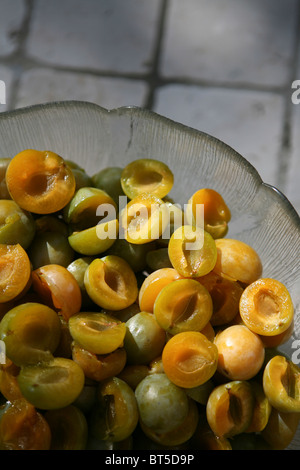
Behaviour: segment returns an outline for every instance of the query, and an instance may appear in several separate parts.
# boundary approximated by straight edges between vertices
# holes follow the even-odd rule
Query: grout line
[[[271,93],[280,94],[286,89],[286,85],[269,85],[259,84],[247,82],[236,82],[212,80],[189,78],[191,77],[178,77],[175,76],[171,77],[159,77],[159,86],[175,85],[179,85],[196,86],[204,88],[220,88],[246,91],[267,92]]]
[[[40,68],[61,72],[88,75],[100,78],[120,78],[129,79],[135,81],[142,81],[149,82],[151,90],[148,95],[153,95],[157,88],[172,85],[180,85],[193,86],[205,88],[219,88],[235,90],[262,92],[280,94],[286,93],[287,89],[286,84],[282,85],[269,85],[241,82],[226,82],[215,80],[205,80],[186,77],[179,77],[175,76],[167,77],[161,77],[154,66],[152,72],[147,73],[133,72],[129,73],[110,70],[99,70],[88,68],[78,68],[69,66],[65,66],[46,63],[27,57],[18,52],[9,57],[0,58],[2,64],[14,68],[18,68],[23,72],[29,70]],[[149,102],[153,100],[149,98]]]
[[[158,25],[156,43],[154,49],[153,61],[152,72],[148,79],[149,90],[148,95],[145,101],[145,107],[149,109],[153,109],[155,91],[160,82],[159,72],[159,68],[161,53],[161,49],[164,32],[165,23],[167,14],[168,0],[162,0],[160,18]]]
[[[8,64],[11,64],[15,74],[15,76],[11,86],[10,103],[10,108],[14,110],[17,97],[21,76],[24,69],[24,48],[28,34],[30,25],[31,17],[33,6],[35,0],[25,0],[26,12],[24,16],[23,22],[20,29],[18,37],[18,47],[14,54],[12,55],[12,59],[8,59]]]

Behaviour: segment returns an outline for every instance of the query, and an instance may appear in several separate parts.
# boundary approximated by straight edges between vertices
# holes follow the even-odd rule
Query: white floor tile
[[[296,27],[296,12],[297,0],[185,0],[170,0],[161,64],[161,71],[164,77],[184,77],[219,82],[241,83],[265,85],[283,85],[289,76],[289,68],[291,64]]]
[[[248,160],[257,170],[265,182],[275,185],[281,139],[281,132],[283,105],[281,97],[272,93],[257,92],[227,89],[202,88],[194,86],[171,85],[163,87],[157,92],[156,99],[155,111],[176,121],[205,132],[223,141],[232,147]]]
[[[86,74],[64,72],[60,72],[43,68],[38,68],[25,72],[21,79],[17,102],[17,107],[21,107],[45,102],[67,100],[74,100],[89,101],[100,105],[105,108],[110,109],[117,107],[130,105],[143,106],[147,90],[147,86],[144,82],[137,80],[131,80],[120,78],[113,78],[97,77]]]
[[[33,15],[31,29],[27,44],[27,51],[29,56],[47,64],[53,64],[79,68],[87,68],[99,70],[135,73],[148,72],[156,36],[156,22],[159,14],[160,0],[103,0],[51,0],[37,0]]]

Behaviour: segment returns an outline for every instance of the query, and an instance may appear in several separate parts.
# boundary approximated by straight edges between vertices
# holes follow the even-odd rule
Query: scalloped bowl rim
[[[10,118],[10,116],[19,115],[41,110],[54,109],[57,107],[64,107],[71,106],[78,107],[92,107],[104,113],[111,114],[119,114],[125,111],[132,110],[133,112],[138,111],[142,111],[145,116],[148,115],[153,117],[163,122],[169,123],[174,126],[192,135],[202,135],[219,145],[230,150],[231,156],[237,158],[240,164],[244,166],[252,175],[256,180],[256,182],[272,190],[278,195],[278,199],[284,204],[285,208],[298,225],[300,231],[300,217],[290,201],[283,192],[273,185],[265,182],[263,180],[256,168],[243,156],[232,147],[218,138],[208,133],[181,123],[150,110],[134,105],[123,106],[110,109],[105,108],[93,102],[77,100],[60,100],[31,105],[18,108],[11,110],[7,110],[0,113],[0,120]]]
[[[67,100],[65,101],[55,101],[23,107],[12,110],[8,110],[0,113],[0,135],[2,131],[1,123],[19,116],[25,116],[31,113],[55,110],[60,108],[64,108],[70,111],[83,108],[92,110],[107,115],[114,115],[119,116],[130,115],[131,118],[141,116],[151,119],[162,124],[184,132],[195,139],[201,137],[214,144],[227,152],[229,159],[234,161],[237,165],[241,165],[251,176],[255,185],[255,195],[259,192],[261,196],[263,194],[267,200],[270,194],[273,201],[275,197],[276,202],[287,216],[289,225],[296,237],[296,244],[300,237],[300,219],[299,215],[287,197],[278,189],[274,186],[264,182],[255,167],[244,157],[230,146],[217,138],[200,130],[188,126],[172,120],[153,111],[136,106],[124,106],[117,108],[107,109],[97,104],[87,101]],[[300,438],[298,430],[296,439],[298,444]],[[297,267],[297,279],[299,270]],[[261,188],[264,192],[260,193]]]

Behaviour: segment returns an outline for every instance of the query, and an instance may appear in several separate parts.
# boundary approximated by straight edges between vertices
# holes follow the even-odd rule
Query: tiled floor
[[[300,79],[300,0],[42,0],[0,0],[0,79],[5,83],[6,104],[0,99],[0,111],[53,100],[79,99],[94,102],[109,109],[125,105],[144,106],[175,120],[212,134],[232,146],[253,164],[266,182],[274,185],[286,194],[298,212],[300,212],[300,104],[292,103],[292,82]]]

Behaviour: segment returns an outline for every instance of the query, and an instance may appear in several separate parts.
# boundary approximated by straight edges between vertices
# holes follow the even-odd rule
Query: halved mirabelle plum
[[[182,277],[197,277],[206,275],[214,268],[217,258],[217,251],[215,241],[210,234],[201,228],[188,225],[184,225],[184,226],[177,228],[171,236],[168,248],[170,260],[172,265]]]
[[[153,312],[154,303],[161,289],[173,281],[181,278],[180,274],[173,268],[161,268],[153,272],[146,277],[141,286],[139,292],[139,304],[141,311]]]
[[[72,338],[85,349],[95,354],[108,354],[112,352],[123,345],[123,341],[126,333],[126,328],[125,324],[113,316],[98,312],[81,312],[69,318],[69,328]]]
[[[35,407],[22,397],[20,399],[9,401],[4,405],[0,411],[1,416],[0,423],[0,450],[49,450],[51,442],[51,432],[48,423],[42,414],[34,408]]]
[[[250,383],[246,381],[232,381],[225,384],[221,384],[214,389],[209,396],[206,408],[206,414],[208,423],[213,432],[218,436],[227,438],[232,437],[245,431],[248,427],[250,425],[253,414],[254,398]]]
[[[165,197],[171,191],[174,181],[174,177],[172,172],[166,164],[158,160],[146,158],[144,159],[138,159],[128,164],[123,170],[121,176],[121,183],[124,193],[131,199],[132,199],[141,194],[147,192],[161,198]]]
[[[56,310],[67,320],[73,315],[80,311],[82,300],[80,287],[72,274],[68,271],[66,267],[55,264],[48,264],[36,269],[32,272],[32,280],[33,288],[41,297],[45,303]]]
[[[222,238],[228,233],[228,223],[231,218],[231,213],[222,196],[216,191],[210,188],[202,188],[194,193],[189,200],[186,208],[187,220],[191,225],[199,225],[212,235],[213,239]]]
[[[260,277],[262,273],[262,264],[258,254],[251,246],[239,240],[226,238],[222,238],[215,241],[217,250],[217,258],[214,269],[214,272],[229,279],[247,284],[252,283]]]
[[[117,238],[119,225],[118,219],[114,219],[112,220],[100,222],[96,225],[79,231],[75,231],[70,234],[68,238],[69,243],[73,250],[80,254],[84,255],[89,256],[97,255],[103,253],[113,246]]]
[[[126,363],[127,354],[125,348],[118,348],[110,353],[101,355],[93,353],[84,348],[75,341],[72,344],[72,357],[74,361],[78,363],[83,370],[86,377],[95,381],[100,381],[118,375],[123,369]]]
[[[34,237],[36,230],[36,224],[32,214],[24,210],[13,200],[0,200],[0,243],[12,245],[19,243],[25,250],[29,247]]]
[[[6,181],[7,187],[12,198],[21,208],[33,213],[44,214],[57,212],[63,208],[71,199],[75,191],[75,178],[70,167],[66,163],[62,157],[51,151],[42,151],[29,149],[20,152],[11,159],[6,171]]]
[[[274,279],[268,278],[262,278],[250,284],[244,291],[240,299],[240,315],[244,323],[254,332],[266,336],[274,336],[282,333],[287,330],[293,321],[294,311],[292,300],[288,290],[282,283]]]
[[[254,397],[254,405],[253,414],[251,422],[249,426],[245,431],[247,433],[260,433],[266,426],[268,422],[272,409],[272,407],[267,397],[264,392],[262,384],[258,381],[252,380],[250,383]]]
[[[220,373],[231,380],[248,380],[255,376],[259,371],[263,364],[265,356],[264,346],[259,336],[254,333],[244,325],[232,325],[217,334],[215,338],[214,343],[218,350],[218,366],[217,368]]]
[[[92,187],[83,187],[76,191],[69,203],[65,207],[63,212],[66,223],[70,225],[74,231],[80,231],[97,225],[105,216],[106,212],[113,213],[113,219],[116,218],[117,207],[113,199],[104,191],[100,189]],[[100,211],[101,207],[104,209]]]
[[[129,264],[119,256],[109,255],[102,258],[94,259],[85,271],[84,282],[87,292],[90,297],[95,303],[103,308],[111,310],[118,310],[126,308],[136,301],[138,294],[138,287],[135,274]]]
[[[25,303],[15,307],[5,314],[0,323],[0,339],[5,342],[7,355],[16,365],[21,366],[51,359],[53,353],[59,344],[61,329],[61,324],[56,312],[45,305],[37,303]]]
[[[113,377],[105,380],[99,384],[98,391],[98,404],[93,411],[90,428],[91,435],[102,440],[109,440],[113,442],[119,442],[129,437],[135,429],[138,423],[138,411],[136,399],[133,391],[129,385],[121,379],[117,377]]]
[[[243,289],[239,283],[225,278],[212,271],[210,273],[197,279],[209,292],[213,303],[213,313],[210,321],[213,326],[225,325],[231,322],[239,312],[239,302]]]
[[[202,333],[194,331],[189,331],[175,334],[166,344],[162,353],[162,360],[165,373],[173,383],[180,387],[187,388],[191,388],[199,386],[211,378],[216,373],[218,358],[218,351],[216,346],[210,341]]]
[[[121,237],[125,238],[128,242],[135,244],[144,244],[159,239],[169,222],[169,211],[167,205],[159,198],[153,194],[147,193],[142,193],[134,198],[121,210],[119,218],[120,226],[120,231]]]
[[[23,366],[18,376],[18,382],[22,393],[25,398],[37,408],[46,410],[62,408],[69,405],[74,402],[81,392],[84,385],[84,374],[80,366],[70,359],[66,358],[60,358],[56,357],[50,361],[37,363],[32,365]]]
[[[31,264],[27,252],[18,244],[12,245],[0,244],[0,303],[5,303],[17,298],[21,294],[26,291],[27,287],[29,287],[31,282]]]
[[[212,313],[212,300],[210,295],[206,288],[194,279],[179,279],[166,285],[160,292],[155,300],[153,312],[158,323],[164,330],[173,335],[185,331],[201,331],[210,320]]]
[[[286,413],[293,412],[300,413],[300,368],[290,360],[278,354],[269,360],[265,367],[263,375],[263,385],[264,391],[272,406],[281,412]]]
[[[286,449],[293,439],[297,431],[299,425],[300,419],[300,413],[286,412],[279,412],[276,408],[272,407],[271,413],[268,422],[266,426],[261,433],[262,438],[269,444],[272,450],[282,450]]]

